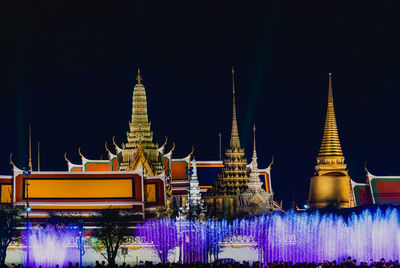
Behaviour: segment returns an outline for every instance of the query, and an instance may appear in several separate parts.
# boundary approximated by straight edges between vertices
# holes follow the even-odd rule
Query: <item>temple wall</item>
[[[160,260],[157,253],[154,249],[147,247],[139,247],[128,245],[128,255],[122,255],[120,249],[116,259],[116,263],[121,264],[125,262],[131,265],[135,265],[141,262],[151,261],[158,264]],[[247,261],[252,262],[258,260],[258,250],[253,247],[242,247],[228,246],[222,248],[218,257],[220,259],[232,259],[240,262]],[[8,248],[6,262],[9,265],[22,263],[25,257],[25,252],[20,248]],[[86,248],[83,258],[83,266],[94,265],[97,260],[101,262],[106,260],[97,252],[90,248]],[[79,264],[79,252],[77,248],[71,248],[68,255],[68,261],[73,263],[73,267],[78,262]],[[169,262],[179,262],[179,247],[175,248],[170,250],[168,258]]]

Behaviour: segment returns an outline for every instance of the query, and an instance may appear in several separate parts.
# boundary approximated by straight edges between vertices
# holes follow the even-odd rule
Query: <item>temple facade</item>
[[[223,212],[227,215],[234,215],[280,209],[279,205],[273,200],[270,171],[271,165],[264,169],[259,169],[255,149],[253,153],[253,160],[249,165],[246,159],[245,151],[240,142],[236,115],[235,88],[233,83],[233,112],[230,145],[225,151],[224,161],[193,161],[194,147],[186,156],[174,158],[175,143],[172,143],[170,150],[166,152],[167,140],[160,146],[154,141],[149,118],[146,91],[140,70],[138,71],[132,95],[132,111],[125,143],[119,144],[113,136],[112,141],[114,150],[105,143],[108,159],[95,159],[87,157],[81,148],[77,148],[81,163],[73,163],[64,155],[67,165],[67,172],[32,171],[31,152],[29,156],[29,170],[25,171],[17,167],[10,158],[13,168],[13,176],[0,176],[0,195],[1,203],[11,203],[32,209],[30,217],[44,218],[51,211],[61,211],[72,212],[76,215],[89,216],[91,211],[111,207],[132,212],[140,219],[154,217],[157,209],[167,206],[194,214],[204,216],[208,209],[208,215],[218,215]],[[234,73],[232,69],[232,78],[234,84]]]
[[[329,73],[328,103],[323,137],[315,168],[315,174],[310,180],[310,187],[308,199],[308,206],[311,208],[320,208],[329,207],[346,208],[354,206],[354,200],[351,185],[351,179],[348,173],[347,167],[344,162],[344,158],[339,139],[334,109],[332,88],[331,73]]]
[[[252,212],[251,206],[255,206],[257,211],[261,211],[273,209],[281,209],[277,204],[272,201],[272,190],[267,197],[263,195],[258,198],[251,198],[256,192],[252,192],[257,188],[257,194],[261,186],[260,183],[258,167],[256,166],[257,158],[254,162],[254,166],[249,166],[245,156],[245,150],[241,145],[239,136],[236,112],[235,87],[234,70],[232,67],[232,92],[233,96],[232,117],[232,124],[230,140],[230,146],[225,149],[225,156],[223,160],[223,165],[220,169],[215,180],[212,187],[208,189],[206,197],[207,209],[213,212],[214,215],[221,216],[225,218],[236,216],[240,214]],[[253,174],[252,188],[249,189],[250,174]]]

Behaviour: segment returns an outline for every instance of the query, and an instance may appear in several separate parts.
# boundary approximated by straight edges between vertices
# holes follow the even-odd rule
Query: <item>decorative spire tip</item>
[[[28,162],[29,170],[32,171],[33,171],[32,158],[31,139],[32,141],[31,130],[31,126],[29,123],[29,164]]]
[[[140,68],[138,68],[138,71],[136,79],[139,84],[141,84],[142,79],[140,71]]]
[[[253,159],[257,157],[256,154],[256,127],[254,122],[253,129]]]
[[[233,95],[235,95],[235,79],[234,75],[235,73],[233,65],[232,67],[232,81]]]

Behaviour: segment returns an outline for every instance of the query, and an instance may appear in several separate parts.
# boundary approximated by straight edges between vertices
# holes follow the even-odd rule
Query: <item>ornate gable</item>
[[[128,170],[137,170],[141,167],[143,166],[144,175],[147,176],[153,176],[155,175],[153,170],[150,164],[147,159],[146,154],[143,148],[142,143],[140,143],[134,155],[133,161],[130,164]]]

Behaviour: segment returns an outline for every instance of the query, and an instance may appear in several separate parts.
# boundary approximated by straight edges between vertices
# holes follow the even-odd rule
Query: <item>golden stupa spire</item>
[[[136,79],[139,84],[141,84],[142,78],[140,72],[140,68],[138,68],[138,71]]]
[[[232,126],[230,143],[230,147],[233,149],[234,148],[239,149],[240,147],[240,142],[238,130],[236,114],[235,94],[234,72],[234,69],[232,66],[232,77],[233,95],[233,109]]]
[[[323,208],[333,205],[338,208],[345,208],[352,207],[354,202],[353,191],[351,185],[351,179],[348,173],[347,167],[345,163],[339,139],[334,109],[331,77],[331,73],[329,73],[329,82],[328,101],[324,133],[320,150],[317,159],[314,176],[310,180],[310,184],[308,200],[308,206],[311,208]]]
[[[336,121],[334,109],[332,88],[331,73],[329,73],[329,80],[328,103],[326,117],[323,139],[317,159],[318,163],[321,164],[327,163],[334,164],[332,163],[342,164],[344,161],[344,159],[339,139]]]

